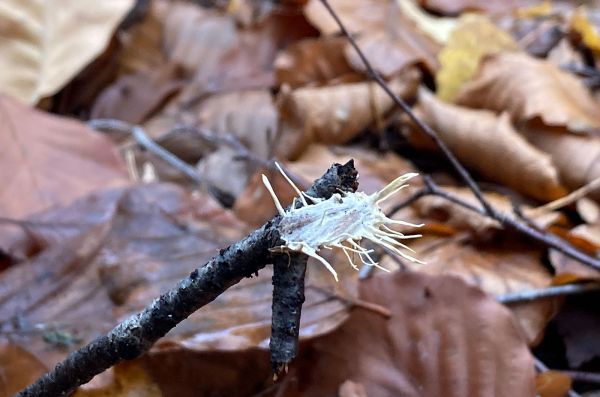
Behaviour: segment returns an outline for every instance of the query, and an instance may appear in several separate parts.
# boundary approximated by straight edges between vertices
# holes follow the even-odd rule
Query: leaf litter
[[[115,0],[112,8],[65,4],[66,16],[55,24],[41,24],[41,14],[54,21],[53,10],[9,1],[1,51],[6,73],[0,84],[0,174],[0,246],[3,265],[0,280],[1,395],[12,395],[78,347],[142,308],[220,250],[278,212],[261,180],[266,173],[282,206],[300,197],[275,167],[276,160],[301,191],[333,163],[355,159],[365,197],[382,189],[402,174],[417,172],[423,176],[382,204],[382,214],[397,223],[423,224],[420,239],[403,241],[425,265],[412,263],[389,248],[363,243],[351,248],[369,255],[392,273],[356,271],[346,264],[357,252],[321,250],[308,264],[304,310],[301,319],[299,356],[279,382],[273,383],[266,352],[270,334],[271,269],[240,283],[174,329],[144,357],[120,364],[80,388],[75,395],[158,395],[525,396],[557,396],[598,389],[598,384],[581,383],[582,375],[597,372],[600,352],[592,346],[598,332],[593,293],[500,304],[501,297],[598,282],[598,271],[542,244],[527,240],[489,217],[448,166],[433,143],[402,116],[390,98],[370,79],[362,62],[320,1],[253,2],[238,0],[202,7],[195,2],[153,0],[146,4]],[[379,74],[433,128],[484,188],[486,199],[496,208],[595,257],[600,245],[596,190],[543,211],[542,207],[598,179],[598,38],[594,7],[529,2],[332,0],[331,4]],[[93,131],[82,122],[94,118],[114,119],[140,125],[149,136],[195,170],[199,178],[193,182],[156,153],[143,149],[128,131]],[[386,231],[396,237],[415,231],[397,224]],[[535,374],[534,355],[553,370]],[[30,36],[13,23],[15,15],[23,15]],[[431,194],[432,182],[451,196]],[[336,269],[337,284],[323,262]]]

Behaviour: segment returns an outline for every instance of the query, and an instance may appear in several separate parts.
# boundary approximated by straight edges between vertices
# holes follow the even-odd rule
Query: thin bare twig
[[[595,373],[579,371],[565,371],[561,370],[561,372],[567,375],[571,378],[573,382],[585,383],[594,384],[600,384],[600,373]]]
[[[320,0],[333,18],[342,32],[348,39],[350,43],[357,53],[366,68],[369,75],[388,95],[402,110],[420,130],[432,139],[444,154],[472,191],[482,205],[488,215],[492,216],[496,212],[490,204],[484,197],[482,192],[479,187],[466,168],[461,164],[448,147],[434,130],[415,115],[409,105],[403,99],[396,95],[385,81],[374,69],[350,33],[340,19],[327,0]]]
[[[119,120],[111,119],[95,119],[88,122],[89,126],[95,129],[102,130],[113,130],[131,133],[133,137],[138,144],[181,172],[193,181],[199,184],[203,184],[204,180],[198,171],[193,167],[183,161],[173,154],[155,142],[147,135],[142,127],[137,125],[133,125]]]
[[[586,293],[600,290],[600,282],[589,282],[591,283],[571,284],[528,290],[498,295],[495,297],[498,301],[505,304],[510,303],[524,302],[548,298],[562,296]]]
[[[530,216],[534,216],[553,211],[564,207],[571,204],[576,201],[586,196],[592,192],[600,188],[600,176],[587,184],[581,187],[567,195],[544,205],[536,208],[531,212],[530,211]]]

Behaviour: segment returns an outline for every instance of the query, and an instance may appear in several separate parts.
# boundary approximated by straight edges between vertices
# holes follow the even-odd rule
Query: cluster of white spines
[[[331,272],[337,281],[337,274],[329,262],[317,253],[321,248],[330,249],[334,247],[342,249],[352,268],[359,269],[351,258],[357,253],[363,265],[375,266],[384,270],[369,254],[374,250],[368,250],[359,245],[360,240],[367,239],[410,261],[423,263],[402,250],[414,252],[411,248],[397,240],[420,237],[420,235],[406,235],[392,229],[388,226],[395,224],[413,227],[423,226],[389,218],[381,211],[379,204],[407,186],[404,182],[418,175],[412,172],[401,176],[370,196],[362,192],[335,194],[326,200],[309,196],[298,188],[283,171],[280,166],[276,164],[280,172],[296,192],[303,206],[295,208],[296,198],[288,212],[283,208],[266,176],[262,176],[263,182],[271,195],[279,213],[282,217],[279,226],[281,237],[285,244],[275,249],[286,251],[298,251],[317,259]],[[314,204],[308,205],[307,198]]]

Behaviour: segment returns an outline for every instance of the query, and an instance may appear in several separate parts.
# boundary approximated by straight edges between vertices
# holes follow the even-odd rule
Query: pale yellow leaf
[[[35,0],[5,0],[0,3],[0,90],[29,104],[35,104],[42,98],[54,94],[103,51],[118,24],[133,5],[134,0],[106,0],[95,2],[68,0],[58,2]]]
[[[480,14],[465,14],[459,18],[457,26],[452,32],[447,44],[439,55],[440,68],[436,76],[436,80],[438,87],[437,94],[442,100],[450,102],[454,100],[462,86],[473,77],[483,56],[503,51],[517,51],[518,46],[511,36],[493,24],[487,16]]]

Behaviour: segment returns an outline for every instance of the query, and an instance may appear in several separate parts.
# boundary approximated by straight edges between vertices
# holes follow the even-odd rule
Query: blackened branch
[[[271,365],[274,373],[279,374],[297,355],[301,313],[302,305],[305,299],[304,292],[304,280],[308,255],[293,252],[278,255],[274,258],[272,314],[272,330],[270,344]],[[337,191],[328,189],[335,184],[317,184],[307,191],[307,195],[328,198]],[[355,192],[358,186],[356,183],[357,173],[350,173],[348,178],[338,184],[341,190],[348,192]],[[297,208],[301,205],[297,200]]]
[[[65,396],[72,392],[76,387],[89,381],[96,375],[121,361],[136,358],[148,351],[156,341],[198,309],[212,301],[228,288],[245,278],[253,275],[267,264],[273,262],[270,249],[282,244],[278,228],[280,217],[275,217],[240,241],[223,250],[205,265],[195,270],[176,287],[159,297],[140,313],[134,315],[117,326],[107,334],[96,339],[87,345],[69,354],[66,359],[16,396]],[[313,193],[321,197],[341,189],[346,190],[356,186],[357,174],[352,160],[345,165],[335,164],[313,186]]]

